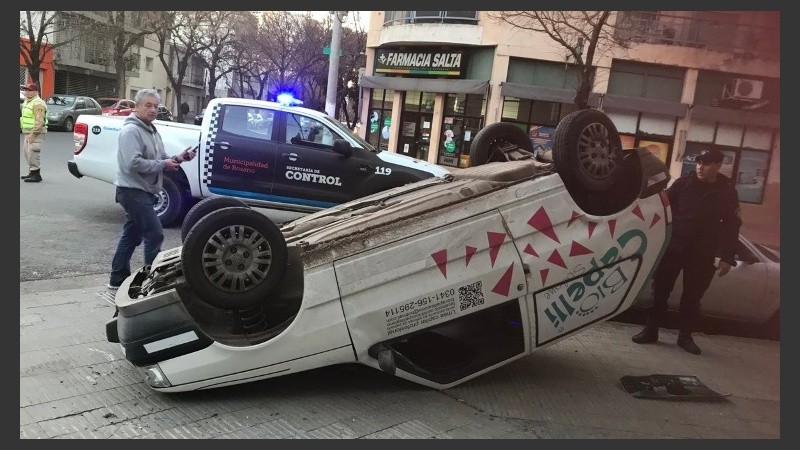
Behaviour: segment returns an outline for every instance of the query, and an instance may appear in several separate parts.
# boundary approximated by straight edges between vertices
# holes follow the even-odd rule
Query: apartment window
[[[627,61],[613,60],[609,78],[608,93],[634,97],[676,102],[680,102],[683,88],[685,69],[654,64],[646,64]]]
[[[150,57],[146,57],[145,60],[145,67],[146,71],[151,72],[153,71],[153,61],[154,59]]]

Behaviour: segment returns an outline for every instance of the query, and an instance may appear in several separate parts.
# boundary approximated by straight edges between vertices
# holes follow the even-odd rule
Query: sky
[[[371,11],[356,11],[359,13],[363,30],[367,31]],[[315,18],[322,20],[330,14],[330,11],[310,11]],[[346,27],[348,22],[352,22],[354,14],[351,13],[347,17],[344,23]],[[303,13],[306,11],[297,11]]]

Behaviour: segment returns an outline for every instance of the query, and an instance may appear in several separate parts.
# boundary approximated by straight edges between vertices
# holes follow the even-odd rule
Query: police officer
[[[20,121],[20,127],[22,132],[25,136],[23,145],[24,153],[29,170],[29,174],[19,177],[26,182],[41,182],[42,178],[40,174],[40,152],[44,136],[47,131],[47,105],[38,95],[39,87],[37,83],[30,82],[24,85],[19,85],[26,99],[22,106]]]
[[[724,158],[719,149],[702,150],[696,158],[696,169],[675,181],[667,190],[673,218],[670,242],[653,277],[653,305],[648,311],[648,316],[644,329],[632,338],[633,342],[640,344],[657,342],[659,329],[667,312],[667,301],[679,273],[683,271],[683,290],[680,303],[680,328],[677,344],[686,351],[695,354],[700,354],[701,350],[692,339],[691,334],[699,314],[700,301],[717,271],[721,278],[736,264],[734,257],[741,223],[737,193],[730,179],[719,172]],[[719,268],[713,265],[717,254],[720,258]]]

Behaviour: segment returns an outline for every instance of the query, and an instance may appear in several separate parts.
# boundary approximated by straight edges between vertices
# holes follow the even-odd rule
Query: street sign
[[[331,52],[331,50],[330,46],[326,46],[324,47],[323,48],[323,54],[329,56]],[[343,49],[341,48],[340,47],[339,52],[340,57],[344,55]]]

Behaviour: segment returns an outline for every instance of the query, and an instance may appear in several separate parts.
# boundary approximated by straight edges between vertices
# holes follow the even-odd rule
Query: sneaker
[[[631,338],[634,343],[641,344],[654,343],[658,341],[658,328],[645,326],[645,328],[639,333],[635,335]]]
[[[686,351],[690,353],[698,355],[702,353],[700,349],[693,340],[691,336],[679,336],[677,341],[677,345],[684,349]]]
[[[114,291],[118,290],[120,286],[118,285],[112,285],[111,283],[107,283],[106,286],[107,289]]]

